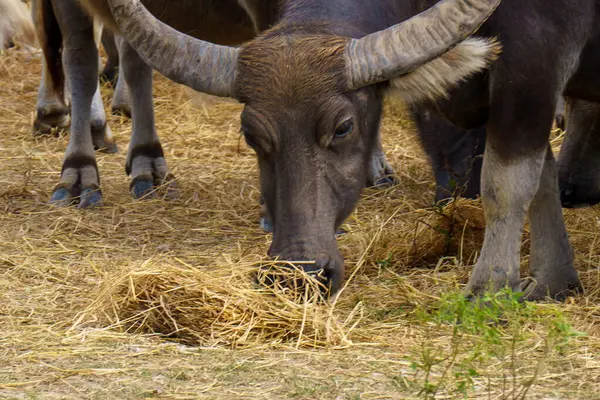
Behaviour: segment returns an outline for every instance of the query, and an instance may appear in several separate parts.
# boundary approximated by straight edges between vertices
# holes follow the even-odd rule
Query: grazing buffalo
[[[241,126],[248,142],[257,152],[263,193],[274,224],[274,238],[269,254],[289,260],[315,260],[307,269],[322,269],[333,291],[339,288],[344,274],[343,262],[334,238],[335,230],[356,204],[379,121],[382,91],[391,86],[412,85],[405,97],[415,100],[415,94],[444,94],[439,82],[453,82],[464,76],[456,65],[467,59],[460,45],[431,67],[416,68],[449,50],[472,28],[479,27],[478,36],[499,39],[503,46],[502,55],[489,71],[480,72],[439,100],[422,102],[421,106],[440,114],[462,129],[486,128],[485,156],[482,165],[481,194],[487,223],[483,247],[466,290],[475,295],[507,286],[515,290],[524,289],[531,300],[549,295],[558,298],[581,289],[562,215],[555,161],[548,142],[557,103],[561,95],[598,102],[600,81],[595,72],[600,65],[600,18],[596,0],[505,0],[479,28],[498,3],[489,1],[445,1],[421,0],[364,2],[353,0],[285,0],[279,24],[241,48],[224,47],[193,39],[156,21],[138,1],[108,0],[122,33],[144,60],[170,78],[201,91],[236,98],[245,104]],[[522,287],[519,274],[521,239],[526,214],[529,218],[531,231],[530,278]],[[473,60],[474,44],[468,44],[468,58]],[[107,10],[97,8],[96,12],[109,17]]]
[[[68,204],[75,200],[83,207],[99,204],[101,200],[98,171],[95,165],[94,149],[117,150],[107,125],[97,86],[90,102],[91,85],[98,81],[90,73],[96,70],[97,53],[93,45],[92,18],[79,6],[92,7],[102,5],[101,10],[92,10],[91,14],[114,29],[115,25],[105,2],[80,2],[73,0],[34,0],[33,11],[46,61],[39,92],[35,128],[43,132],[69,125],[69,110],[64,99],[64,90],[69,86],[76,88],[73,92],[71,138],[65,157],[61,179],[52,196],[52,201],[58,204]],[[129,115],[132,106],[133,128],[126,169],[132,180],[131,189],[135,197],[142,197],[153,191],[157,186],[171,179],[155,127],[151,95],[152,91],[151,70],[126,41],[120,41],[119,55],[120,71],[125,78],[118,80],[112,109]],[[258,1],[224,0],[216,4],[212,0],[182,1],[175,6],[165,9],[165,1],[146,1],[147,6],[165,22],[194,37],[226,45],[236,45],[251,39],[276,21],[279,15],[279,1]],[[385,159],[381,148],[378,144],[373,149],[366,180],[367,184],[389,183],[393,171]],[[208,79],[218,71],[208,69],[198,75]],[[71,84],[64,84],[63,61]],[[126,82],[131,92],[131,100],[125,86]]]
[[[112,11],[123,35],[145,61],[171,79],[210,94],[234,97],[246,105],[242,114],[242,130],[248,143],[258,154],[262,192],[274,225],[274,235],[269,254],[284,260],[315,262],[302,264],[307,271],[322,270],[333,293],[339,289],[344,277],[344,263],[335,240],[335,230],[354,208],[366,178],[371,155],[377,143],[383,95],[389,88],[409,101],[445,95],[447,89],[484,68],[495,58],[498,47],[492,39],[473,39],[460,43],[484,22],[500,2],[492,0],[445,0],[422,13],[408,3],[394,0],[371,2],[340,0],[291,0],[282,2],[281,18],[275,26],[240,48],[222,46],[196,39],[175,30],[157,20],[137,1],[111,1]],[[103,8],[103,2],[89,1],[86,5],[110,27],[110,11]]]

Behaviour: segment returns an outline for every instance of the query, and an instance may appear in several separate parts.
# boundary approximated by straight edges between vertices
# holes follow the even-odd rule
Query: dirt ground
[[[443,208],[431,206],[434,190],[430,169],[399,106],[388,103],[382,129],[385,148],[402,182],[389,190],[367,190],[357,209],[344,226],[348,232],[338,240],[347,262],[347,285],[336,301],[324,304],[308,294],[292,300],[287,292],[259,288],[252,278],[272,239],[259,228],[257,165],[253,154],[239,136],[240,104],[197,96],[157,75],[155,82],[155,105],[158,129],[169,164],[183,190],[180,200],[132,201],[123,167],[131,123],[125,118],[110,116],[109,121],[121,151],[116,155],[97,154],[105,206],[96,209],[54,208],[47,203],[59,175],[68,137],[33,137],[31,130],[40,70],[40,55],[8,51],[0,59],[0,398],[13,399],[285,399],[406,399],[410,398],[561,399],[600,399],[600,257],[597,208],[565,212],[586,294],[568,299],[565,303],[513,304],[498,300],[501,319],[478,312],[446,293],[458,293],[466,282],[481,242],[484,223],[479,201],[459,201]],[[528,264],[526,232],[523,259],[524,273]],[[103,88],[105,104],[109,104],[111,89]]]

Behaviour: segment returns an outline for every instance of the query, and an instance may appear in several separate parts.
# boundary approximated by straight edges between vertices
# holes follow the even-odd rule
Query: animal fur
[[[499,55],[501,48],[500,44],[495,39],[471,38],[464,41],[438,58],[420,67],[408,74],[399,77],[390,81],[389,94],[410,103],[448,97],[448,91],[474,74],[489,66]]]
[[[32,46],[35,45],[35,33],[29,10],[25,3],[20,0],[0,0],[0,50],[7,48],[11,41],[15,43],[19,43]]]

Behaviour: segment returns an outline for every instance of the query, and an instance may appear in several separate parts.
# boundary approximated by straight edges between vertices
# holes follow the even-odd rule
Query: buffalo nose
[[[327,255],[323,254],[310,261],[283,261],[267,264],[262,267],[257,277],[259,283],[264,285],[286,287],[300,289],[310,285],[328,296],[336,293],[339,289],[343,280],[344,272],[343,261]],[[285,257],[289,260],[295,260],[291,257]]]

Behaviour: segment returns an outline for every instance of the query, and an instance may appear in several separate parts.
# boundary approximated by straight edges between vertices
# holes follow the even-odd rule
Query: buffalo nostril
[[[311,287],[310,293],[318,292],[322,295],[331,291],[331,276],[334,275],[335,263],[331,257],[323,254],[310,261],[277,261],[263,265],[260,269],[256,277],[259,284],[271,287],[283,289],[285,288],[292,289],[292,293],[301,294],[305,293],[307,287]],[[301,259],[305,257],[297,257]]]

